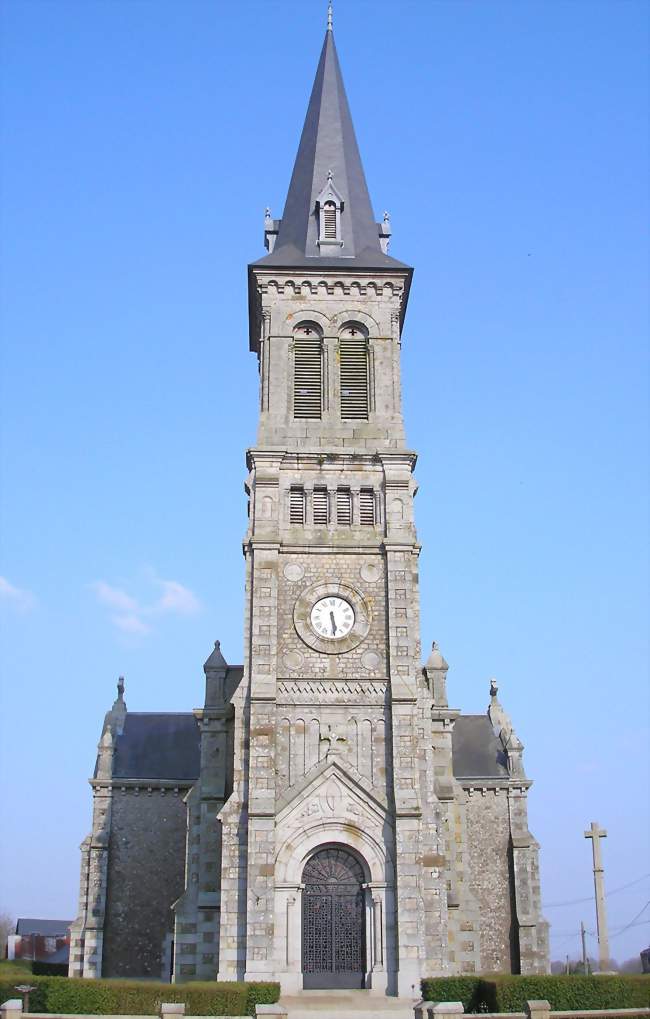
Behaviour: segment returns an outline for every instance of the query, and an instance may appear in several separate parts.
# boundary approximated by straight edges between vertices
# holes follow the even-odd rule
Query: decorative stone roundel
[[[367,563],[361,566],[360,571],[361,578],[368,583],[375,583],[381,578],[381,567],[375,563]]]
[[[304,662],[304,657],[302,653],[298,651],[292,650],[284,654],[283,659],[286,668],[290,671],[296,671],[301,669]]]
[[[381,657],[377,652],[370,650],[364,653],[361,658],[361,665],[368,671],[376,671],[379,669],[381,662]]]
[[[306,645],[317,651],[328,654],[340,654],[351,650],[363,641],[369,632],[371,617],[370,607],[359,591],[344,583],[334,581],[312,585],[304,591],[297,600],[294,607],[294,625],[297,633]],[[318,634],[312,624],[311,617],[312,609],[317,602],[326,597],[336,597],[348,602],[352,606],[354,613],[354,623],[349,632],[342,638],[335,640],[329,639]]]
[[[291,582],[300,581],[304,575],[304,568],[300,565],[296,563],[288,563],[284,568],[284,577]]]

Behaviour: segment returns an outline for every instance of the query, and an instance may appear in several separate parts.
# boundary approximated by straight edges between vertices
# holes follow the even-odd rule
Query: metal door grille
[[[304,984],[305,988],[330,987],[362,987],[365,966],[364,897],[362,890],[363,870],[358,861],[344,850],[330,848],[319,851],[308,863],[303,871],[303,962]]]

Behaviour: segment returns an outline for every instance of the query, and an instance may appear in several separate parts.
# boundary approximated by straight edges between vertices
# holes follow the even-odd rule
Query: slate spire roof
[[[379,228],[374,216],[343,81],[332,29],[328,24],[286,200],[284,211],[272,253],[259,260],[255,265],[300,266],[335,265],[340,267],[383,268],[404,268],[403,264],[383,252],[379,240]],[[342,199],[343,207],[340,220],[343,245],[335,253],[322,251],[318,243],[318,215],[316,211],[317,199],[328,183],[328,177]]]

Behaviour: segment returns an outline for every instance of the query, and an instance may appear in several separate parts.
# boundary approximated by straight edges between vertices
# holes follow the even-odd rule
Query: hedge
[[[480,1007],[483,999],[481,995],[481,979],[476,976],[455,976],[442,978],[428,978],[423,980],[421,986],[422,998],[427,1001],[445,1001],[462,1002],[466,1013],[474,1011]]]
[[[69,979],[64,977],[39,977],[21,970],[19,977],[0,968],[0,999],[4,1001],[17,996],[16,983],[27,982],[35,988],[30,994],[30,1011],[71,1014],[135,1015],[158,1015],[161,1002],[185,1002],[187,1015],[231,1016],[254,1016],[256,1003],[274,1003],[279,999],[280,989],[278,983],[210,982],[194,982],[182,984],[157,983],[146,981]]]
[[[538,976],[497,976],[482,980],[484,1000],[490,1011],[522,1011],[527,1000],[548,999],[552,1009],[565,1010],[617,1008],[650,1006],[650,977],[638,975],[589,976],[576,974],[572,975]]]
[[[36,975],[45,976],[58,976],[67,977],[68,973],[68,966],[66,962],[61,964],[35,961],[32,963],[32,973]]]
[[[650,975],[587,976],[575,974],[551,976],[496,975],[492,977],[457,977],[424,979],[421,986],[423,999],[431,1001],[462,1001],[465,1012],[512,1012],[525,1010],[526,1000],[547,999],[553,1010],[567,1010],[648,1007],[650,1003]]]

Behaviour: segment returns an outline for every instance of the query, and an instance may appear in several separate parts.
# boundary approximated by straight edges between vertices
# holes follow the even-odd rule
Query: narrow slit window
[[[329,521],[328,506],[328,493],[326,488],[315,488],[313,492],[313,519],[314,525],[318,526],[327,525]]]
[[[320,419],[322,415],[322,351],[321,338],[315,329],[306,326],[298,329],[294,335],[294,418]]]
[[[334,202],[326,202],[323,208],[323,217],[324,239],[336,239],[336,208]]]
[[[341,415],[342,419],[368,419],[369,402],[368,383],[368,354],[366,338],[360,330],[353,327],[345,330],[341,336],[339,345],[340,369]]]
[[[361,525],[371,526],[375,524],[375,504],[374,491],[371,489],[361,489],[360,494],[360,521]]]
[[[351,493],[350,489],[340,488],[337,491],[336,509],[337,511],[337,523],[350,526],[352,522],[352,504]]]
[[[291,524],[304,524],[305,520],[305,496],[303,487],[292,486],[290,490],[289,519]]]

